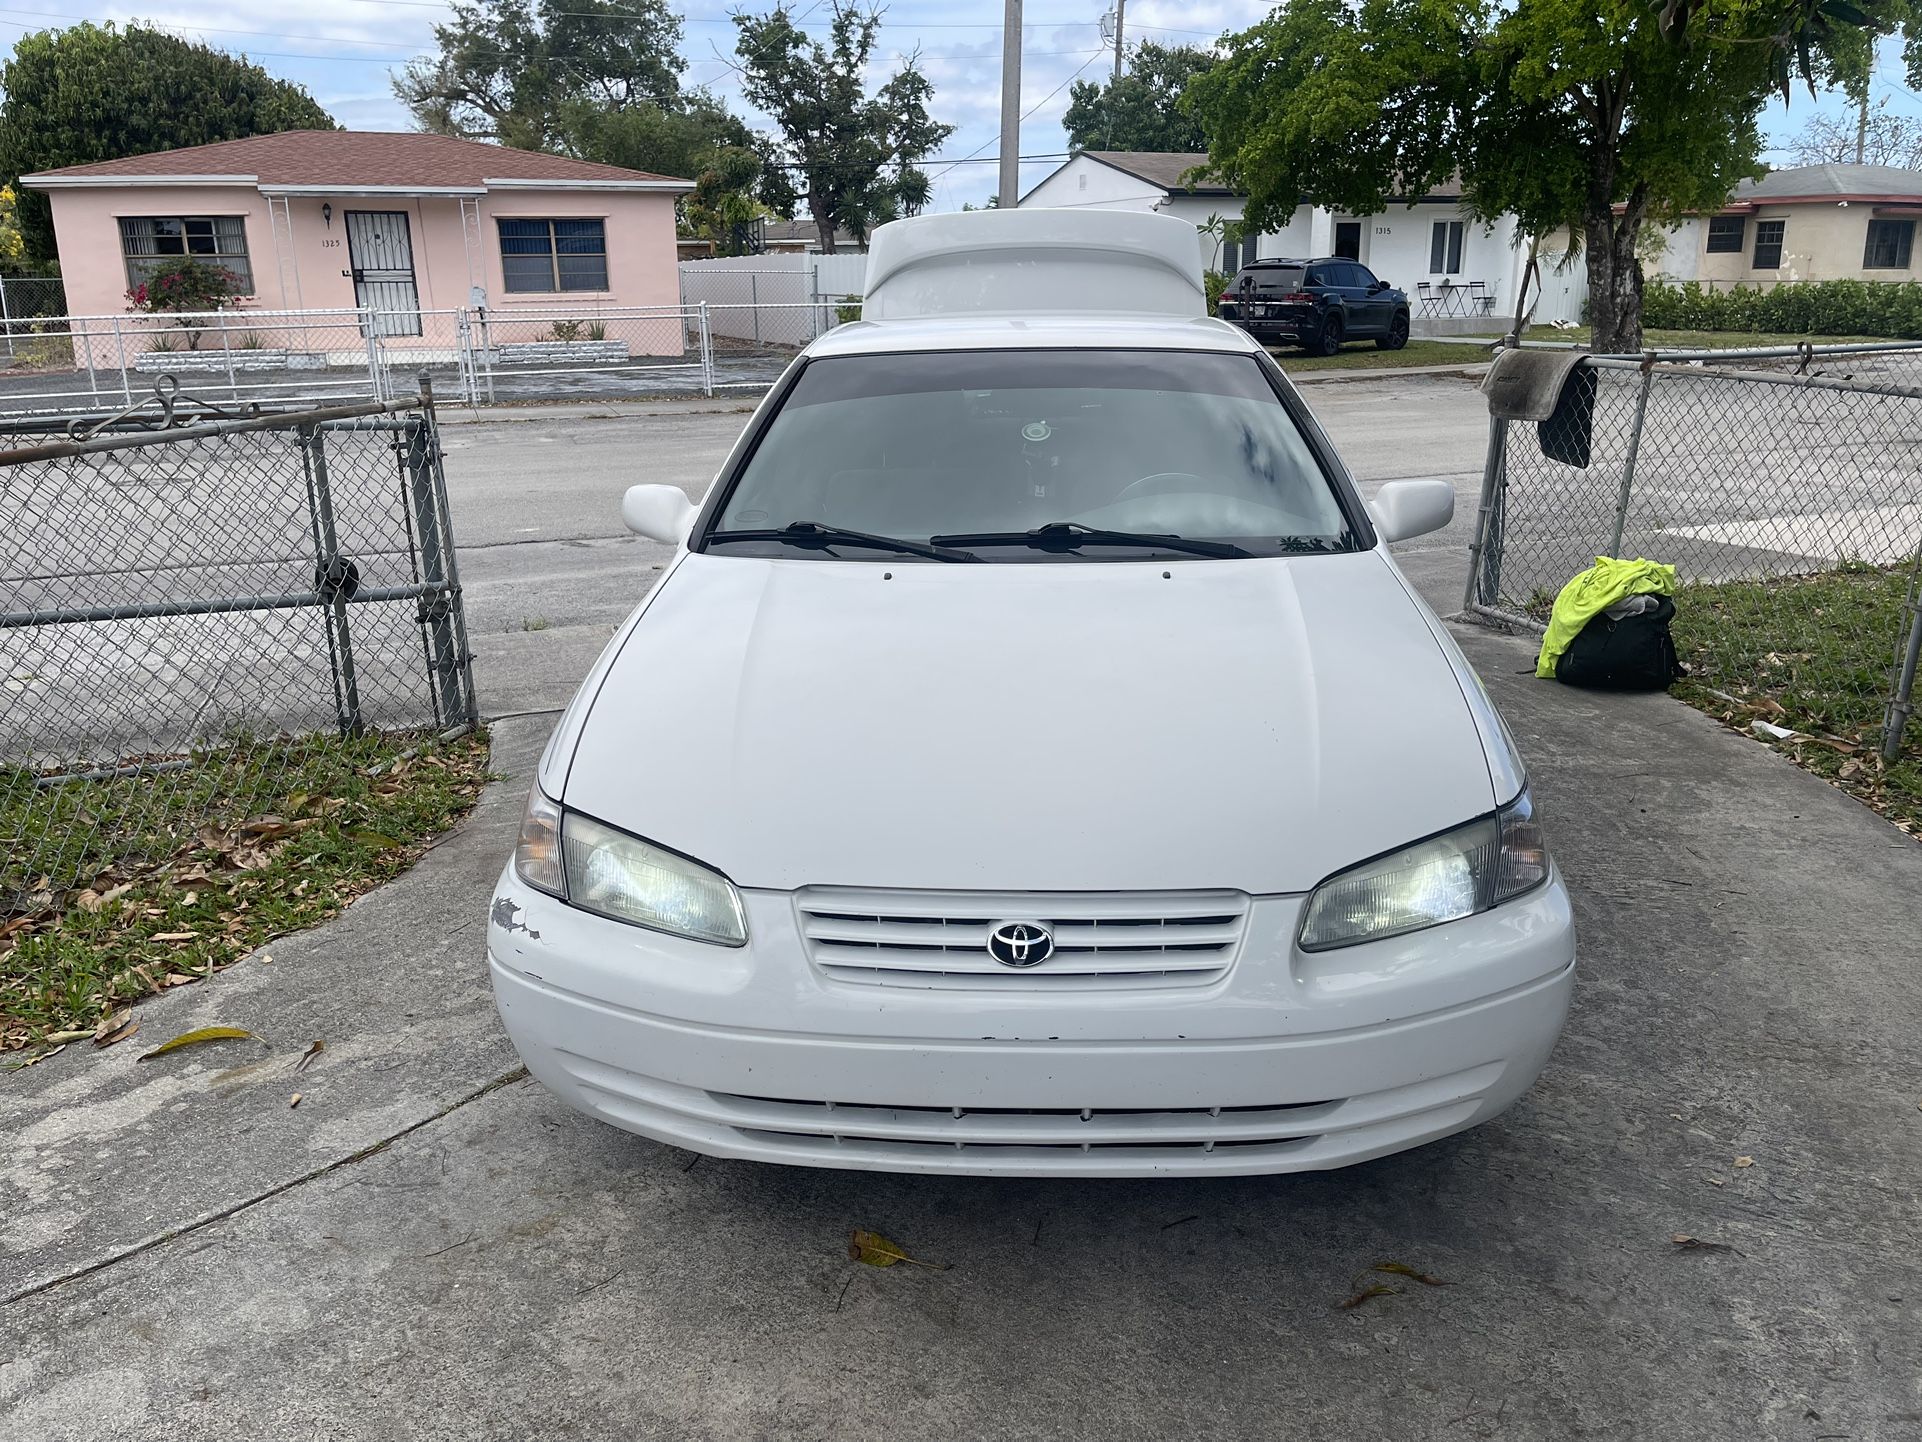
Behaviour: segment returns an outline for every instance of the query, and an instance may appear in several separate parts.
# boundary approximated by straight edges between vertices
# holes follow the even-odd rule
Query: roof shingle
[[[264,186],[392,186],[479,187],[487,179],[569,182],[592,181],[674,181],[674,177],[442,135],[404,132],[295,130],[49,170],[38,175],[62,177],[251,176]]]

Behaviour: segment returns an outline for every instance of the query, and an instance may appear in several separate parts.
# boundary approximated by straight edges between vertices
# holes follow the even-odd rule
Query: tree
[[[1199,120],[1178,107],[1192,79],[1212,69],[1218,57],[1199,48],[1142,42],[1128,58],[1127,70],[1120,78],[1104,84],[1077,80],[1070,89],[1070,104],[1062,121],[1072,148],[1127,151],[1198,152],[1207,150],[1207,140]]]
[[[1843,116],[1815,115],[1790,144],[1791,162],[1796,165],[1857,162],[1859,149],[1861,163],[1906,168],[1922,168],[1922,122],[1913,117],[1887,114],[1885,99],[1863,119],[1858,115]]]
[[[185,256],[161,262],[148,270],[144,279],[125,291],[130,309],[150,314],[175,314],[174,324],[187,328],[188,349],[197,349],[203,330],[192,319],[179,317],[226,309],[245,293],[244,283],[234,271]]]
[[[49,199],[42,193],[18,187],[21,174],[291,129],[334,129],[335,122],[302,87],[278,79],[240,57],[135,24],[125,27],[80,23],[61,31],[43,31],[22,36],[0,74],[0,185],[14,188],[26,254],[39,261],[55,258]]]
[[[863,81],[880,30],[880,14],[862,11],[850,0],[835,0],[827,46],[802,33],[783,6],[764,16],[734,15],[743,92],[748,102],[774,120],[781,136],[763,179],[762,194],[773,209],[789,214],[805,201],[826,253],[835,253],[835,232],[842,227],[863,238],[874,225],[923,208],[932,190],[928,176],[917,167],[954,129],[931,119],[927,109],[933,88],[911,55],[871,97]]]
[[[1381,211],[1392,197],[1415,197],[1459,172],[1466,205],[1482,220],[1513,213],[1524,235],[1542,237],[1565,229],[1586,257],[1593,347],[1613,351],[1640,349],[1642,273],[1634,248],[1645,223],[1721,207],[1736,183],[1761,172],[1759,115],[1770,94],[1786,92],[1790,78],[1860,90],[1876,38],[1906,22],[1907,0],[1508,0],[1289,0],[1264,22],[1228,40],[1228,58],[1193,83],[1187,103],[1211,135],[1211,166],[1250,195],[1243,217],[1265,229],[1287,220],[1303,197],[1362,216]]]
[[[681,23],[657,0],[454,0],[452,22],[434,27],[439,54],[410,61],[393,79],[393,89],[423,130],[533,149],[565,149],[568,113],[582,105],[618,112],[643,104],[671,112],[679,101]]]

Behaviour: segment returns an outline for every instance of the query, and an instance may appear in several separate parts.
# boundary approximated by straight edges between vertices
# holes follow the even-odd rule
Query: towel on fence
[[[1509,348],[1499,351],[1481,385],[1492,417],[1511,420],[1545,421],[1553,414],[1568,378],[1585,357],[1585,352],[1559,349]]]
[[[1562,589],[1555,600],[1538,659],[1535,675],[1539,678],[1554,679],[1556,661],[1594,616],[1602,612],[1628,596],[1648,593],[1673,596],[1676,584],[1676,567],[1641,559],[1632,560],[1597,557],[1594,566],[1576,574]]]

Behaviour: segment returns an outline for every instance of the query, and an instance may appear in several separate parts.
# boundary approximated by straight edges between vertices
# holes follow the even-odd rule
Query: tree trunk
[[[1592,193],[1584,226],[1589,299],[1590,349],[1595,354],[1628,354],[1643,349],[1642,319],[1643,275],[1635,244],[1647,210],[1646,188],[1638,184],[1620,214],[1604,199],[1598,204]]]
[[[823,254],[837,254],[836,243],[836,228],[831,213],[824,204],[811,201],[810,210],[817,227],[818,236]]]

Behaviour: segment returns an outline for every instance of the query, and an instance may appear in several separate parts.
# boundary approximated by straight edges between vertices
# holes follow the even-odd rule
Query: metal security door
[[[404,212],[347,212],[345,220],[357,306],[373,308],[372,329],[376,336],[421,335],[422,328],[412,255],[408,214]]]

